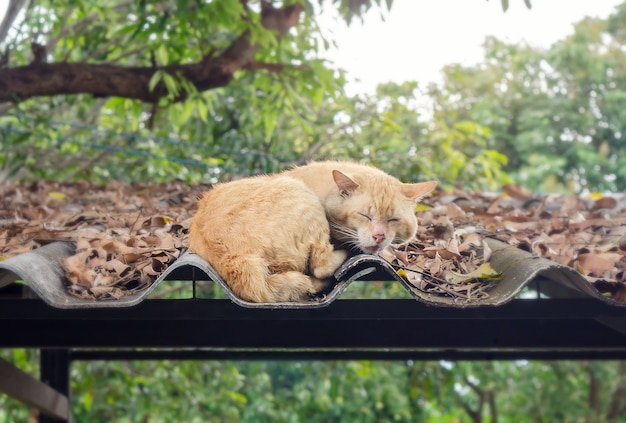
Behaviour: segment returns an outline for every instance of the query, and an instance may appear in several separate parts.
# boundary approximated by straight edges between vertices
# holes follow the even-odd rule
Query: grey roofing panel
[[[65,242],[56,242],[24,254],[0,262],[0,288],[21,279],[43,300],[53,307],[66,309],[127,307],[135,305],[147,298],[153,290],[167,279],[173,272],[186,268],[191,268],[202,273],[219,285],[232,301],[241,306],[252,308],[318,308],[327,306],[339,297],[352,282],[365,279],[396,280],[418,301],[431,305],[453,307],[497,306],[512,300],[525,286],[543,280],[548,286],[547,292],[553,292],[558,296],[576,296],[591,297],[615,306],[626,306],[626,303],[606,298],[581,275],[573,269],[536,256],[496,240],[488,240],[493,252],[490,262],[493,268],[502,275],[502,279],[493,285],[489,292],[489,297],[468,302],[424,292],[416,288],[400,276],[388,262],[378,256],[360,255],[348,259],[334,274],[338,282],[332,291],[319,301],[288,303],[253,303],[242,300],[235,296],[223,280],[206,261],[194,254],[187,252],[174,262],[149,288],[118,299],[96,300],[81,299],[68,294],[61,264],[62,260],[73,253],[73,244]]]

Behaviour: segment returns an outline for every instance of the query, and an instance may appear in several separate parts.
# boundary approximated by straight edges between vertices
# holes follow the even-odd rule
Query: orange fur
[[[190,227],[189,246],[191,250],[207,260],[224,279],[236,295],[245,300],[255,302],[270,302],[301,301],[324,289],[333,273],[348,256],[345,251],[335,251],[330,243],[329,227],[324,210],[317,197],[303,182],[287,176],[277,175],[251,178],[218,185],[203,196]]]
[[[247,301],[266,302],[302,301],[326,288],[332,275],[348,256],[347,250],[334,250],[331,239],[342,248],[376,254],[393,242],[406,242],[415,235],[417,223],[414,213],[414,205],[419,198],[433,190],[437,183],[404,184],[379,169],[354,162],[316,162],[276,175],[255,177],[218,185],[203,196],[190,227],[189,248],[210,263],[229,285],[236,295]]]

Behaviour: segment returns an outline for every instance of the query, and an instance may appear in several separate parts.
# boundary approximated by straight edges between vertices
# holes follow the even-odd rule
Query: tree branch
[[[485,392],[475,384],[466,376],[464,376],[464,380],[467,385],[475,392],[478,398],[478,404],[476,409],[472,409],[469,404],[462,400],[460,397],[458,398],[461,406],[469,416],[473,423],[481,423],[485,399]]]
[[[625,370],[626,366],[623,362],[619,362],[618,373],[619,382],[616,388],[611,397],[610,403],[607,415],[607,422],[617,422],[619,418],[622,414],[624,407],[626,399],[626,377]]]
[[[282,72],[286,69],[305,70],[308,68],[304,65],[294,65],[275,63],[260,62],[256,61],[253,61],[243,67],[246,70],[254,71],[259,70],[265,70],[278,73]]]
[[[488,392],[487,390],[488,401],[491,417],[491,423],[498,423],[498,416],[496,400],[496,395],[494,391],[493,390],[489,390]]]
[[[600,415],[601,410],[600,407],[600,396],[599,398],[600,390],[600,381],[596,376],[591,365],[587,364],[585,366],[589,379],[588,405],[595,415]]]
[[[158,68],[150,67],[129,67],[107,64],[67,63],[32,63],[26,66],[0,69],[0,102],[20,102],[32,97],[87,93],[92,94],[97,97],[109,97],[114,96],[134,99],[155,104],[161,98],[169,94],[165,86],[161,81],[151,92],[148,85],[155,72],[161,70],[175,77],[179,75],[195,85],[199,92],[224,86],[232,81],[234,72],[249,66],[254,67],[254,55],[260,46],[250,43],[250,32],[246,31],[219,55],[207,54],[197,63],[178,65],[171,65]],[[263,2],[261,23],[265,28],[277,31],[278,36],[284,36],[290,28],[297,24],[303,7],[298,3],[284,8],[275,8],[268,3]],[[183,93],[173,101],[184,101],[186,93]]]

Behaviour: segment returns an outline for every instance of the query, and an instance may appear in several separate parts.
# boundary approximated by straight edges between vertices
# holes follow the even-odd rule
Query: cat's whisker
[[[356,243],[358,239],[358,233],[354,230],[345,226],[332,221],[330,221],[331,230],[337,235],[343,235],[351,241]]]
[[[359,238],[358,231],[336,222],[330,221],[331,231],[335,239],[340,240],[344,247],[352,251],[364,252],[362,243],[361,243]]]
[[[394,247],[394,248],[407,247],[410,242],[410,240],[405,240],[400,237],[396,236],[392,241],[390,245]]]

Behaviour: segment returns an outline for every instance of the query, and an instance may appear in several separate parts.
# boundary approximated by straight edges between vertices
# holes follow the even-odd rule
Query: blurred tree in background
[[[23,22],[10,30],[4,42],[7,64],[0,68],[0,81],[5,81],[0,99],[0,135],[4,140],[0,157],[3,179],[18,180],[45,178],[105,182],[109,179],[165,181],[177,178],[191,182],[226,180],[243,175],[277,171],[295,163],[328,157],[361,159],[373,163],[402,178],[413,180],[436,177],[451,186],[463,178],[474,189],[498,187],[505,179],[500,169],[506,157],[487,148],[489,129],[473,121],[450,124],[438,119],[432,121],[417,108],[422,94],[415,83],[383,85],[375,96],[347,97],[343,90],[344,76],[322,57],[332,42],[315,20],[322,8],[332,8],[348,22],[366,12],[372,6],[388,8],[392,2],[371,1],[265,2],[231,0],[207,3],[184,0],[162,2],[133,2],[124,0],[112,5],[94,1],[76,2],[29,2]]]
[[[556,43],[546,51],[523,45],[511,45],[489,37],[485,42],[485,61],[471,68],[453,64],[444,68],[444,85],[429,87],[429,93],[434,99],[436,115],[450,123],[465,120],[475,121],[492,130],[488,146],[508,157],[508,162],[503,168],[513,180],[539,191],[580,192],[584,190],[621,191],[626,188],[626,145],[623,141],[626,99],[626,57],[625,46],[626,5],[622,4],[607,20],[588,18],[576,24],[572,35]]]

